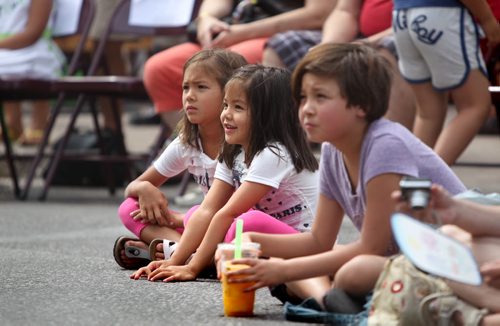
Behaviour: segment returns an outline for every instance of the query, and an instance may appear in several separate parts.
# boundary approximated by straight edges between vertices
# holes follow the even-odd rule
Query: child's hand
[[[160,261],[154,261],[150,262],[147,266],[141,268],[135,272],[131,275],[130,276],[131,279],[137,280],[141,278],[142,277],[147,277],[149,280],[149,277],[151,273],[165,264],[169,264],[168,260],[162,260]]]
[[[168,201],[164,194],[157,188],[153,187],[149,187],[153,191],[142,192],[138,199],[139,209],[130,213],[134,220],[139,220],[145,223],[158,225],[163,226],[173,226],[175,222],[174,218],[170,216],[168,209]]]
[[[160,267],[156,269],[149,275],[148,280],[152,281],[163,280],[163,282],[178,281],[186,281],[195,280],[197,275],[190,267],[189,265],[177,266],[168,266],[164,264]]]
[[[243,264],[251,266],[245,269],[229,272],[227,274],[230,282],[238,283],[253,282],[256,283],[244,291],[250,291],[265,287],[279,284],[287,282],[288,280],[284,264],[284,260],[279,258],[272,258],[268,260],[258,259],[243,259],[233,260],[231,264]],[[236,275],[243,275],[246,277],[232,278],[230,277]]]
[[[489,285],[500,289],[500,259],[494,261],[483,264],[480,269],[481,273],[484,277],[484,281]]]

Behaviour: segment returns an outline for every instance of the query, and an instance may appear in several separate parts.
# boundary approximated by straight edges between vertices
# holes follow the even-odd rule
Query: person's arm
[[[225,47],[247,40],[264,37],[268,37],[278,33],[290,30],[309,30],[320,29],[328,14],[334,8],[336,0],[306,0],[303,7],[270,17],[253,22],[242,24],[237,24],[230,26],[229,30],[220,33],[213,41],[212,46]]]
[[[378,33],[372,35],[361,40],[361,41],[365,41],[370,43],[376,45],[385,37],[389,36],[393,34],[393,30],[392,27],[390,27]]]
[[[2,40],[0,40],[0,48],[7,49],[18,49],[27,47],[35,43],[42,35],[45,29],[52,10],[53,0],[32,0],[29,9],[29,17],[26,25],[23,31]]]
[[[458,199],[451,197],[447,191],[442,186],[434,184],[431,188],[431,202],[430,207],[435,210],[440,217],[443,224],[453,224],[472,234],[474,236],[500,236],[500,206],[487,205],[483,205],[463,199]]]
[[[490,45],[495,45],[500,43],[500,28],[499,24],[497,20],[493,14],[486,0],[460,0],[464,5],[472,14],[476,18],[486,34],[486,36]]]
[[[226,233],[235,218],[252,208],[264,195],[270,191],[271,187],[263,184],[245,181],[228,200],[226,204],[212,216],[204,225],[206,232],[200,241],[196,242],[197,250],[190,262],[185,266],[173,266],[163,269],[158,269],[152,272],[149,279],[153,281],[164,278],[166,282],[177,280],[189,280],[194,278],[211,262],[216,250],[217,244],[223,242]],[[192,238],[185,232],[180,240],[187,238],[186,241],[193,242]],[[189,222],[188,226],[193,219],[194,215]],[[197,221],[192,223],[200,224]]]
[[[318,201],[316,213],[311,232],[305,232],[297,234],[290,234],[282,235],[251,232],[245,233],[245,238],[250,241],[259,243],[261,246],[261,252],[262,256],[285,258],[292,258],[315,254],[327,251],[332,249],[336,240],[336,236],[340,229],[344,212],[338,203],[321,194],[320,195]]]
[[[138,199],[139,209],[133,212],[132,213],[134,219],[139,219],[152,224],[156,224],[166,226],[172,226],[173,220],[170,220],[171,217],[168,210],[168,200],[159,188],[168,179],[157,171],[155,167],[150,166],[147,170],[134,180],[128,184],[125,190],[125,197],[134,197]]]
[[[321,43],[345,43],[355,40],[359,33],[359,17],[363,0],[339,0],[337,5],[327,18],[322,29],[322,39]]]
[[[233,0],[204,0],[201,5],[196,21],[197,27],[197,38],[203,48],[210,46],[213,36],[229,28],[229,25],[219,19],[230,14],[233,8]]]
[[[384,255],[391,241],[390,216],[394,209],[394,204],[390,198],[390,194],[399,187],[401,175],[395,174],[382,174],[369,181],[366,187],[367,206],[360,238],[354,242],[320,254],[284,260],[259,260],[243,259],[236,262],[250,265],[250,268],[230,273],[232,275],[242,274],[247,275],[236,282],[255,281],[256,285],[252,289],[298,280],[327,275],[334,275],[342,265],[356,256],[361,254]],[[317,221],[318,227],[322,227],[323,220],[329,217],[330,211],[318,212]],[[322,206],[325,209],[335,209],[336,202],[332,201],[329,205]]]

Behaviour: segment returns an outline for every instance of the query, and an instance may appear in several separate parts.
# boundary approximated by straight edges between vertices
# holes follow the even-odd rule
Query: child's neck
[[[203,149],[203,152],[211,158],[214,159],[218,156],[224,137],[224,132],[220,126],[220,122],[215,126],[210,127],[206,126],[199,126],[199,134]]]

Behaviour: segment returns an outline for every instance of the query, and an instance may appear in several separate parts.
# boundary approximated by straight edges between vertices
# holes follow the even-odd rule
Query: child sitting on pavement
[[[221,118],[225,134],[225,143],[219,159],[213,184],[198,210],[190,218],[177,249],[169,260],[154,262],[134,273],[130,278],[137,279],[145,275],[152,281],[163,279],[165,282],[194,280],[204,268],[211,265],[218,243],[234,240],[236,219],[244,219],[243,231],[253,231],[277,234],[294,234],[310,230],[317,202],[318,164],[300,126],[296,105],[292,99],[290,86],[290,72],[281,68],[266,67],[259,65],[248,65],[237,70],[226,85]],[[187,260],[194,253],[191,259],[186,265]]]
[[[353,44],[324,44],[316,47],[306,54],[293,73],[292,86],[294,98],[300,103],[299,114],[302,126],[311,142],[323,142],[320,164],[320,195],[312,232],[292,235],[276,235],[252,233],[246,234],[247,239],[261,244],[263,255],[284,258],[267,260],[245,259],[235,262],[250,265],[250,268],[228,274],[241,274],[246,276],[234,281],[257,282],[250,289],[287,283],[288,291],[303,298],[313,296],[321,305],[324,294],[332,287],[331,279],[345,263],[361,254],[388,255],[396,253],[398,249],[391,235],[390,217],[395,205],[389,195],[398,188],[402,176],[424,177],[443,184],[451,193],[455,194],[465,190],[464,185],[442,159],[404,127],[383,118],[387,108],[391,85],[390,70],[387,62],[369,45]],[[360,232],[360,239],[346,245],[334,245],[345,213]],[[298,281],[314,277],[320,283],[321,291],[311,290],[309,282]]]
[[[119,215],[123,223],[138,239],[122,236],[115,241],[114,256],[117,263],[123,268],[134,269],[145,265],[157,257],[151,257],[156,250],[156,241],[149,251],[148,246],[155,238],[176,241],[180,239],[183,228],[183,219],[189,218],[199,205],[192,207],[185,215],[168,210],[168,200],[159,187],[168,180],[187,169],[194,177],[205,195],[212,184],[218,155],[223,141],[224,133],[220,120],[220,116],[224,85],[235,69],[246,64],[246,60],[241,55],[227,50],[212,49],[199,51],[189,59],[184,66],[183,91],[184,115],[178,126],[179,136],[171,142],[158,159],[142,174],[130,183],[125,190],[126,199],[119,208]],[[168,248],[163,248],[163,256]]]

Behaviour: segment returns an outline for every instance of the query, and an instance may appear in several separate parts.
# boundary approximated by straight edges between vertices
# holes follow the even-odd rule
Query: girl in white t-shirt
[[[65,59],[62,53],[52,39],[52,27],[55,16],[55,0],[1,0],[0,5],[0,76],[3,77],[52,79],[60,75]],[[41,142],[49,113],[50,106],[48,101],[35,101],[32,114],[32,120],[29,128],[23,129],[21,103],[17,101],[9,101],[3,103],[5,111],[9,137],[23,145],[35,145]]]
[[[120,237],[115,241],[114,251],[115,261],[124,268],[137,268],[146,264],[152,257],[147,249],[152,240],[157,238],[178,241],[183,230],[184,219],[189,217],[198,206],[193,207],[185,215],[168,210],[168,200],[159,187],[169,179],[187,169],[194,177],[205,195],[212,184],[218,155],[225,135],[219,120],[224,86],[235,69],[247,63],[241,55],[225,50],[213,49],[201,51],[191,57],[184,66],[183,89],[183,105],[184,115],[178,126],[179,136],[173,140],[155,162],[141,175],[127,186],[125,190],[126,199],[119,208],[119,215],[124,225],[140,239]]]
[[[146,267],[140,269],[130,277],[136,279],[146,274],[149,280],[179,281],[195,279],[200,272],[211,263],[218,243],[231,241],[235,235],[235,223],[237,218],[244,220],[244,231],[257,231],[276,234],[293,234],[310,229],[316,206],[318,178],[317,170],[318,165],[298,121],[297,107],[292,98],[290,86],[290,74],[286,69],[267,67],[256,65],[249,65],[238,69],[226,85],[221,118],[225,134],[225,142],[215,174],[213,185],[199,208],[191,217],[175,251],[169,260],[152,262]],[[194,253],[186,266],[185,261]]]

